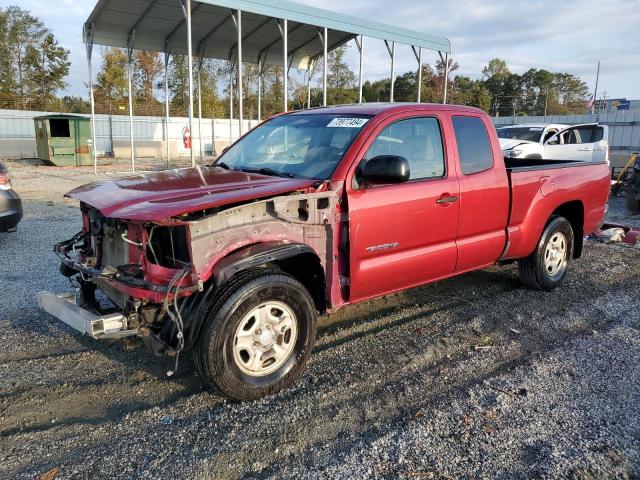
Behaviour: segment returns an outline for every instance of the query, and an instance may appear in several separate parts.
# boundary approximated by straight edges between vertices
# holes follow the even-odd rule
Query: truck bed
[[[540,170],[564,168],[584,166],[591,166],[607,162],[593,162],[587,161],[565,160],[541,159],[517,159],[505,157],[505,165],[508,171],[514,172],[523,171],[533,171]]]
[[[590,233],[597,228],[604,216],[604,210],[609,190],[609,168],[606,162],[595,162],[543,159],[504,159],[510,188],[510,213],[508,222],[509,238],[510,243],[505,258],[522,258],[528,256],[533,250],[547,221],[551,216],[558,205],[574,204],[573,208],[577,208],[582,228],[577,234]]]

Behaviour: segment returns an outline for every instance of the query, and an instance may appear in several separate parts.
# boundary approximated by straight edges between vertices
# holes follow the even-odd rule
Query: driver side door
[[[435,116],[415,117],[397,120],[383,128],[379,126],[358,165],[362,165],[372,158],[383,155],[403,156],[410,165],[410,180],[403,184],[362,186],[358,184],[357,169],[352,182],[347,185],[350,225],[350,301],[355,301],[389,293],[450,275],[455,271],[457,256],[456,240],[459,214],[459,186],[451,155],[447,155],[442,133],[442,119]]]

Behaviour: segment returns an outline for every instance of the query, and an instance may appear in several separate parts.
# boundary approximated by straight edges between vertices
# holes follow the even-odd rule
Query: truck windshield
[[[305,178],[323,180],[329,179],[345,153],[361,130],[371,117],[360,115],[296,114],[277,117],[264,123],[253,130],[221,156],[215,165],[230,169],[296,178]]]
[[[504,128],[501,128],[497,130],[498,137],[504,139],[511,139],[529,141],[535,142],[539,142],[542,136],[543,131],[543,127],[508,127]]]

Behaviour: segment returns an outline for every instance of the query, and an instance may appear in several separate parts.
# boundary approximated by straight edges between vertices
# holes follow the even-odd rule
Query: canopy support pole
[[[189,131],[193,139],[193,115],[194,111],[193,92],[193,64],[192,25],[192,19],[191,0],[181,0],[181,3],[184,15],[186,19],[187,27],[188,64],[189,108]],[[195,158],[192,143],[190,153],[191,166],[195,167]]]
[[[128,40],[127,55],[127,70],[128,92],[129,122],[130,144],[130,150],[131,166],[132,172],[135,172],[135,159],[134,142],[133,119],[133,94],[132,90],[133,62],[133,35],[130,33]]]
[[[323,33],[323,86],[323,106],[327,107],[328,73],[328,28],[325,27]]]
[[[385,44],[391,58],[391,74],[390,97],[390,102],[393,103],[394,101],[395,73],[395,41],[392,41],[390,46],[389,41],[385,40]]]
[[[258,90],[257,111],[258,123],[261,123],[262,113],[261,109],[262,105],[262,84],[264,65],[264,61],[261,56],[258,61]]]
[[[445,52],[445,56],[443,58],[442,52],[438,52],[441,60],[444,64],[445,68],[444,73],[444,77],[443,84],[444,82],[443,91],[443,104],[447,103],[448,84],[449,70],[449,54]]]
[[[308,76],[307,81],[307,108],[310,109],[311,107],[312,96],[311,93],[311,83],[313,71],[315,67],[315,60],[310,60],[308,63],[307,68],[307,72]]]
[[[286,18],[283,23],[283,78],[283,86],[284,112],[288,111],[288,51],[288,21]]]
[[[288,71],[289,67],[288,62],[288,20],[284,19],[282,20],[278,19],[277,22],[283,41],[283,96],[284,108],[283,112],[288,112]]]
[[[231,15],[235,24],[237,32],[237,52],[238,98],[238,110],[239,132],[239,136],[242,136],[243,132],[243,70],[242,31],[242,11],[238,9],[235,13],[232,10]]]
[[[234,98],[233,94],[234,88],[233,83],[234,79],[233,64],[230,60],[230,75],[229,98],[229,145],[233,144],[233,116]]]
[[[411,46],[418,63],[417,80],[417,103],[421,103],[422,79],[423,74],[422,70],[423,56],[423,47],[418,47],[417,51],[415,46]]]
[[[202,133],[202,92],[201,85],[202,81],[201,77],[201,73],[203,61],[203,57],[201,55],[198,60],[197,71],[198,78],[197,76],[198,104],[198,132],[199,146],[200,162],[202,163],[204,156],[204,151]]]
[[[166,153],[167,169],[171,168],[170,167],[170,151],[169,128],[169,121],[170,117],[169,108],[169,88],[168,81],[169,73],[168,73],[170,57],[168,50],[164,53],[164,79],[165,101],[165,131],[166,149]]]
[[[355,40],[356,45],[359,51],[360,58],[359,59],[359,103],[362,104],[363,102],[363,76],[364,60],[363,62],[364,54],[364,38],[361,34],[360,37],[356,37]]]
[[[93,143],[92,148],[92,152],[94,168],[94,175],[97,175],[97,153],[95,111],[95,103],[93,85],[92,62],[93,36],[93,24],[89,24],[85,33],[86,55],[87,55],[89,82],[91,112],[92,134],[92,139]]]

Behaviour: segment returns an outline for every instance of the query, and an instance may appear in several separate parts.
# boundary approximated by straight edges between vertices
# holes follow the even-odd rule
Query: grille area
[[[121,233],[117,228],[105,225],[104,228],[104,233],[102,241],[102,257],[101,266],[104,267],[108,266],[115,267],[129,264],[128,245],[121,237]]]
[[[129,263],[128,245],[121,237],[123,231],[114,226],[105,224],[103,227],[102,244],[102,254],[101,267],[104,268],[108,266],[116,268]],[[113,303],[119,307],[124,308],[127,298],[125,294],[110,286],[105,280],[98,278],[95,283]]]

